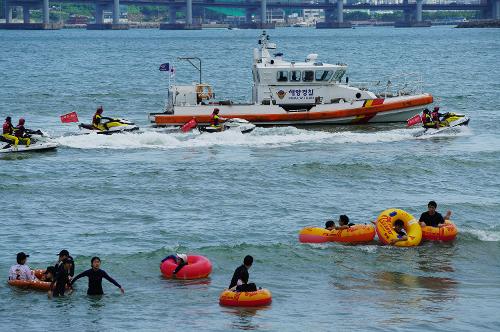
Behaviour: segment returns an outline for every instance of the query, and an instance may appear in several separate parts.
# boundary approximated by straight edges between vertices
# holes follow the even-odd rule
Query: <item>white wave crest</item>
[[[242,134],[237,131],[227,131],[219,133],[205,133],[201,134],[197,131],[186,134],[180,132],[149,130],[139,133],[127,133],[111,135],[98,135],[94,133],[86,135],[56,137],[57,142],[63,146],[82,149],[137,149],[141,148],[158,149],[167,149],[218,146],[280,147],[297,144],[315,142],[330,144],[344,144],[355,143],[368,144],[382,142],[394,142],[414,139],[413,130],[398,129],[374,132],[344,131],[332,132],[313,130],[298,129],[294,127],[278,127],[274,128],[258,128],[249,134]]]
[[[467,233],[471,234],[479,239],[479,240],[489,242],[496,242],[500,241],[500,232],[496,231],[492,231],[475,229],[468,229],[463,231],[465,232],[463,233]]]

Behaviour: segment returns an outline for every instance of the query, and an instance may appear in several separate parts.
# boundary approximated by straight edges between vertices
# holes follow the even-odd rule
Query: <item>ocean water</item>
[[[175,63],[177,82],[197,81],[197,74],[191,66],[175,59],[181,56],[197,56],[203,59],[203,79],[213,84],[219,97],[242,101],[250,99],[252,50],[261,32],[256,30],[180,31],[133,30],[127,31],[0,31],[0,116],[26,117],[28,127],[46,129],[61,146],[57,151],[38,154],[19,154],[0,157],[0,194],[3,204],[0,226],[0,271],[5,279],[18,251],[30,253],[29,266],[41,268],[53,263],[60,249],[68,249],[76,261],[77,273],[89,268],[91,256],[101,256],[103,269],[125,287],[125,296],[104,280],[105,297],[93,298],[85,296],[86,280],[79,281],[71,297],[49,300],[45,294],[19,290],[0,283],[0,321],[2,330],[18,329],[21,311],[23,329],[33,330],[53,325],[62,331],[129,330],[219,331],[230,330],[287,331],[379,330],[388,331],[499,331],[500,262],[499,181],[500,141],[497,122],[500,81],[500,30],[435,27],[427,29],[361,28],[349,30],[324,30],[289,28],[270,30],[270,36],[287,59],[303,59],[308,53],[319,53],[320,61],[349,63],[349,82],[377,80],[395,73],[416,72],[423,74],[425,91],[433,94],[442,110],[469,114],[470,128],[429,138],[415,138],[403,124],[322,127],[311,129],[259,128],[247,135],[230,132],[207,135],[169,133],[148,127],[147,113],[162,111],[168,79],[157,68],[163,62]],[[416,248],[382,247],[376,242],[358,246],[336,244],[312,245],[298,243],[298,231],[306,225],[323,225],[326,220],[346,213],[354,223],[367,223],[388,207],[399,207],[418,217],[432,198],[442,213],[449,209],[460,231],[455,243],[426,243]],[[249,279],[273,292],[273,304],[264,309],[238,309],[219,307],[218,296],[229,283],[232,273],[247,253],[256,258]],[[108,136],[72,136],[77,126],[59,123],[59,115],[77,110],[81,121],[88,121],[99,104],[104,106],[105,115],[125,117],[141,125],[143,133]],[[158,268],[161,258],[176,251],[206,255],[214,265],[209,280],[183,282],[163,279]]]

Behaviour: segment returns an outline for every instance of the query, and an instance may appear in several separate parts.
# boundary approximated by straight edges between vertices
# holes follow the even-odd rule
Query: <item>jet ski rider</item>
[[[437,128],[438,124],[438,122],[433,121],[433,119],[429,110],[427,108],[423,110],[422,119],[423,127],[426,128]]]
[[[17,147],[19,140],[15,135],[14,137],[14,128],[11,121],[11,117],[9,115],[8,118],[7,116],[3,125],[3,132],[2,137],[6,139],[8,143],[9,142],[13,142],[14,143],[14,147]]]
[[[102,123],[101,121],[102,119],[111,120],[109,121],[113,120],[111,118],[103,117],[102,118],[103,108],[101,105],[96,111],[93,118],[92,122],[92,126],[96,129],[98,130],[105,131],[109,130],[109,129],[106,123]]]
[[[438,125],[440,122],[440,118],[444,115],[440,113],[439,114],[439,109],[441,109],[437,106],[435,106],[433,110],[433,112],[431,112],[431,117],[432,121],[436,122]]]
[[[15,128],[15,135],[18,139],[18,140],[22,142],[27,146],[25,147],[29,147],[31,143],[31,139],[28,135],[30,131],[24,127],[25,122],[25,118],[20,118],[18,124]]]
[[[216,128],[222,128],[220,124],[220,122],[226,121],[228,119],[220,117],[219,116],[219,109],[215,107],[211,116],[210,123],[211,123],[210,126]]]

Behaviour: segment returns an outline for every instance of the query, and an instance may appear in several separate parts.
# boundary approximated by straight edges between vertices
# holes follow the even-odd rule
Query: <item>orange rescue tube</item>
[[[40,291],[46,291],[50,290],[50,288],[51,282],[42,281],[40,280],[43,276],[45,270],[39,270],[41,269],[37,270],[33,270],[33,271],[35,275],[38,279],[32,280],[8,280],[8,284],[15,287],[23,289],[30,289]]]
[[[450,221],[445,220],[445,225],[441,227],[434,227],[428,226],[422,227],[422,239],[430,241],[441,241],[446,242],[453,241],[456,237],[458,233],[458,230],[455,224]]]
[[[187,279],[199,279],[208,277],[212,270],[212,263],[206,257],[198,255],[188,255],[188,264],[181,268],[174,278],[173,271],[176,269],[177,265],[175,261],[171,259],[166,260],[161,264],[160,269],[164,277],[168,278]]]
[[[271,304],[272,300],[272,295],[270,291],[266,289],[262,289],[252,292],[239,292],[233,291],[226,289],[221,294],[219,298],[219,304],[223,306],[249,307],[256,307],[265,306]]]
[[[402,247],[418,246],[422,239],[422,230],[417,220],[410,214],[403,210],[391,208],[384,211],[378,216],[376,223],[376,230],[380,241],[384,244],[390,244],[392,239],[397,239],[397,235],[393,228],[395,221],[399,219],[404,222],[404,228],[407,234],[408,240],[395,243],[395,246]]]
[[[346,229],[338,230],[329,230],[319,227],[304,227],[299,233],[299,241],[303,243],[316,243],[333,242],[356,243],[369,242],[373,240],[375,235],[375,228],[371,225],[354,225]]]

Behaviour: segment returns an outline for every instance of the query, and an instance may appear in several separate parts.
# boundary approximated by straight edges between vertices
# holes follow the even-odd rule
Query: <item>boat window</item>
[[[315,73],[315,80],[318,81],[329,81],[333,74],[333,71],[329,70],[316,70]]]
[[[288,78],[288,72],[286,71],[278,71],[277,74],[277,81],[280,82],[287,82]]]
[[[314,71],[304,71],[303,74],[303,81],[306,82],[312,82],[314,79]]]
[[[334,77],[335,81],[339,81],[340,82],[342,78],[346,71],[343,69],[339,69],[335,72]]]
[[[293,71],[290,71],[290,81],[296,82],[301,80],[301,71],[297,70]]]

